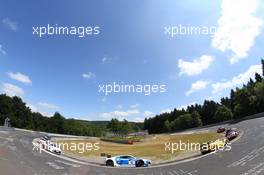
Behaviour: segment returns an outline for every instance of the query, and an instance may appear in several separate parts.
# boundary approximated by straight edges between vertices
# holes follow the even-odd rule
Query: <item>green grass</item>
[[[114,143],[102,141],[98,138],[99,139],[93,138],[94,139],[76,140],[72,141],[72,140],[57,141],[61,143],[66,143],[75,142],[76,144],[81,143],[96,143],[96,142],[100,144],[100,150],[96,151],[87,151],[81,154],[75,151],[65,151],[74,154],[81,156],[85,156],[90,157],[88,156],[96,157],[96,156],[100,157],[101,153],[111,154],[112,156],[117,155],[130,155],[147,158],[151,159],[153,161],[161,161],[172,160],[186,154],[190,153],[192,151],[174,151],[176,152],[165,151],[165,143],[180,143],[180,139],[182,143],[202,143],[215,140],[223,137],[223,135],[215,132],[210,132],[208,133],[194,133],[190,134],[170,135],[166,134],[154,135],[148,136],[147,138],[143,139],[139,142],[136,142],[132,145]]]
[[[127,142],[125,141],[139,142],[146,137],[140,136],[132,136],[120,137],[116,136],[114,137],[105,137],[100,139],[103,141],[108,141],[113,142],[118,141],[116,142],[120,141],[123,142],[121,141]]]

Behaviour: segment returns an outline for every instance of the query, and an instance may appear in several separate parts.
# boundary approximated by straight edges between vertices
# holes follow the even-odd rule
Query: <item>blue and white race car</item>
[[[146,167],[150,166],[151,162],[150,160],[139,158],[133,157],[135,156],[127,155],[119,155],[121,156],[107,157],[105,162],[106,164],[106,166],[117,167]]]

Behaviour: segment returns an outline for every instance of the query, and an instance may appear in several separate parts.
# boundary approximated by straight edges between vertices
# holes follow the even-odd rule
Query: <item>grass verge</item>
[[[94,150],[89,151],[67,150],[63,150],[66,154],[68,153],[76,156],[89,158],[95,159],[102,160],[100,157],[101,153],[109,154],[113,156],[118,155],[134,155],[132,156],[147,158],[151,160],[155,163],[158,163],[175,160],[187,157],[195,153],[199,153],[199,150],[177,150],[173,151],[166,149],[165,143],[175,144],[186,143],[199,143],[199,144],[210,141],[213,141],[220,138],[223,138],[224,135],[213,132],[207,132],[205,133],[195,133],[171,135],[165,134],[155,135],[151,135],[144,139],[140,142],[136,142],[132,145],[121,144],[102,141],[100,138],[83,139],[77,140],[69,140],[65,139],[61,140],[56,140],[57,143],[61,143],[71,145],[75,144],[78,145],[86,144],[91,145],[98,143],[100,149],[96,151]]]

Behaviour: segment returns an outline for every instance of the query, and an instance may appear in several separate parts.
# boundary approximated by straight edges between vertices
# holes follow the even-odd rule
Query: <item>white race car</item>
[[[119,155],[121,156],[107,157],[105,161],[106,165],[106,166],[119,167],[145,167],[150,166],[151,162],[150,160],[139,158],[133,157],[135,156],[127,155]]]
[[[48,141],[43,137],[42,137],[38,139],[38,142],[41,148],[43,149],[47,149]]]
[[[49,143],[48,146],[47,150],[50,152],[57,154],[61,154],[61,149],[54,143]]]

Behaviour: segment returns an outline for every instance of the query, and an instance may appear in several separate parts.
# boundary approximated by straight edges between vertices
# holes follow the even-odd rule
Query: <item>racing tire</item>
[[[144,161],[143,160],[139,160],[137,161],[136,162],[136,167],[143,167],[144,165]]]
[[[213,151],[209,150],[205,150],[207,151],[201,151],[201,154],[204,155],[209,153]]]
[[[114,167],[114,162],[111,160],[107,160],[106,162],[106,166],[110,167]]]

